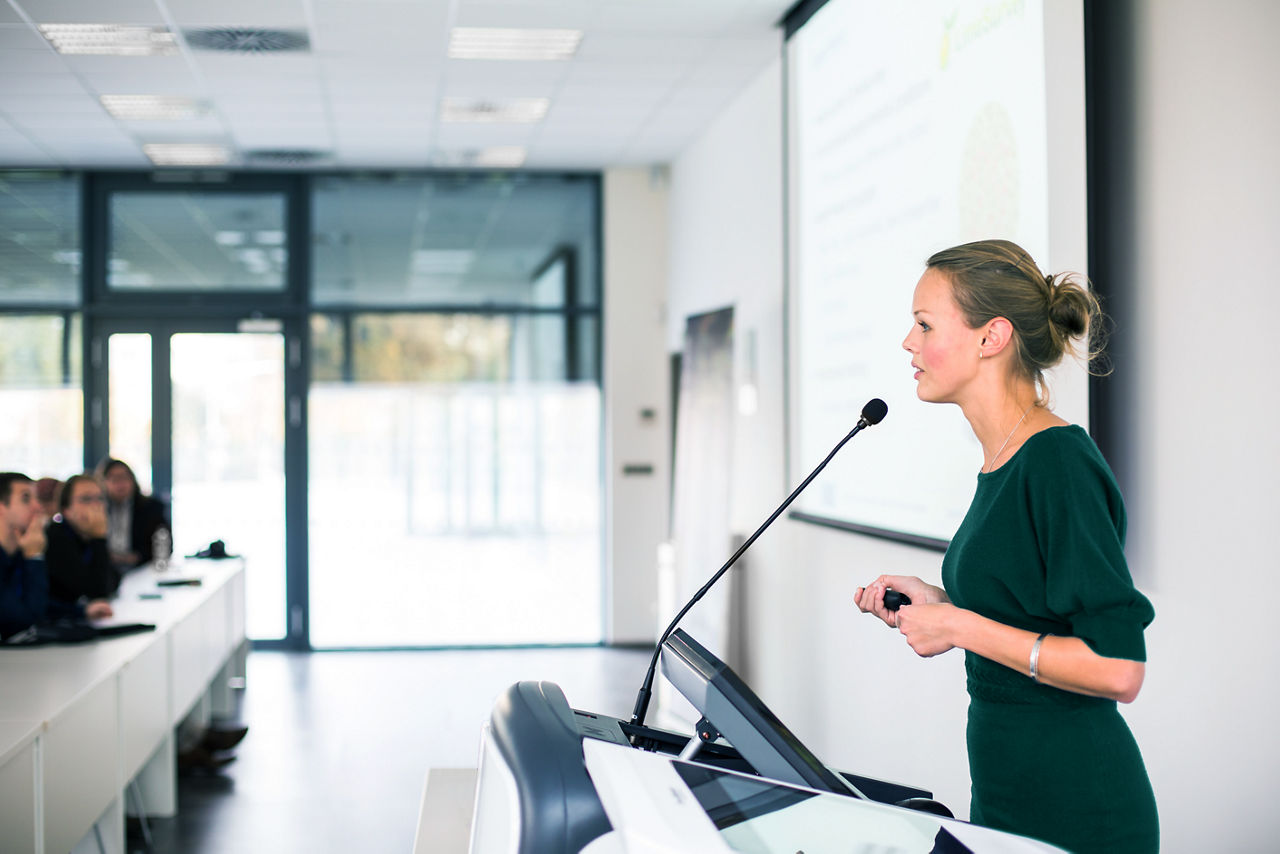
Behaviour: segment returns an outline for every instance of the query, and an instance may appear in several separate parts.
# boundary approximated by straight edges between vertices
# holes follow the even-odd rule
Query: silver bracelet
[[[1048,635],[1047,632],[1039,635],[1035,641],[1030,654],[1029,667],[1029,674],[1033,681],[1039,683],[1038,664],[1041,647],[1043,642]]]

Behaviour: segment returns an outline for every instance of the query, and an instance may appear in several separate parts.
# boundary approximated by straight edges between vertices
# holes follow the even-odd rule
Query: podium
[[[544,681],[517,682],[498,699],[483,733],[470,850],[474,854],[621,854],[625,852],[806,852],[900,851],[905,852],[1055,852],[1054,846],[958,821],[925,790],[832,769],[823,764],[724,663],[679,629],[662,645],[662,672],[703,716],[694,733],[682,735],[572,708],[558,684]]]

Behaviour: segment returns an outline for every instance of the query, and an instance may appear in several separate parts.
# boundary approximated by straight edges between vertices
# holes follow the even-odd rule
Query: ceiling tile
[[[316,138],[341,144],[333,166],[353,165],[345,157],[359,157],[359,166],[426,165],[430,154],[509,145],[529,146],[529,166],[599,168],[622,156],[629,162],[669,156],[668,149],[680,147],[745,85],[778,60],[780,36],[772,24],[790,3],[779,0],[268,0],[15,0],[42,21],[163,24],[166,17],[180,27],[311,27],[312,52],[299,54],[240,55],[188,50],[178,57],[59,57],[23,21],[12,0],[0,0],[0,110],[34,126],[61,153],[82,152],[82,165],[102,165],[112,156],[125,158],[121,165],[144,166],[137,140],[212,138],[252,147],[317,147]],[[576,59],[550,63],[446,60],[449,24],[480,26],[581,27],[585,36]],[[436,120],[445,94],[488,98],[551,97],[548,116],[537,125],[443,125]],[[114,125],[99,108],[97,94],[177,94],[213,100],[213,114],[193,122],[133,122]],[[5,150],[38,148],[42,145],[10,130]],[[90,158],[89,146],[97,135],[122,136]]]
[[[61,58],[66,66],[74,72],[91,78],[96,75],[129,75],[141,78],[161,78],[177,73],[188,73],[189,64],[181,55],[136,57],[121,56],[69,55]]]
[[[51,51],[14,50],[0,52],[0,74],[8,75],[9,73],[48,74],[66,73],[67,68],[61,56]],[[6,78],[4,86],[11,85]]]
[[[202,118],[177,120],[117,121],[121,130],[134,138],[165,139],[172,137],[200,138],[215,137],[225,133],[225,128],[221,119],[216,116],[206,116]]]
[[[305,29],[307,25],[307,16],[302,0],[192,0],[159,0],[172,16],[176,24],[183,29],[195,27],[259,28],[267,27],[297,29]]]
[[[592,31],[635,34],[653,32],[670,34],[678,33],[684,36],[718,36],[749,32],[748,26],[742,19],[740,6],[736,3],[689,2],[685,0],[646,0],[640,3],[599,4],[591,21]]]
[[[33,95],[7,89],[0,89],[0,111],[16,115],[37,114],[87,114],[97,116],[105,115],[105,111],[98,99],[89,95]]]
[[[61,74],[11,73],[6,72],[3,76],[4,88],[8,91],[32,95],[62,95],[85,94],[85,89],[77,78],[68,73]]]
[[[331,111],[335,126],[360,128],[366,126],[376,128],[381,126],[410,125],[429,127],[436,123],[436,111],[418,106],[386,106],[376,109],[336,108]]]
[[[130,165],[149,166],[150,162],[142,152],[139,146],[131,141],[115,142],[96,140],[83,140],[79,141],[62,141],[47,146],[54,155],[65,163],[86,166]]]
[[[10,119],[15,125],[33,133],[44,135],[45,131],[54,130],[66,131],[67,137],[82,133],[118,132],[115,121],[104,112],[99,116],[80,114],[28,114],[20,116],[10,115]]]
[[[140,68],[124,68],[119,71],[103,72],[81,75],[91,90],[98,94],[139,94],[204,96],[205,88],[184,63],[164,67],[163,71],[155,72]]]
[[[325,100],[318,94],[280,94],[264,92],[246,92],[218,98],[219,111],[228,116],[242,116],[269,120],[273,116],[323,116],[327,112]]]
[[[352,53],[381,56],[400,55],[433,56],[443,60],[448,41],[449,3],[370,2],[366,0],[342,0],[338,2],[327,1],[313,3],[314,15],[313,50],[322,53]]]
[[[502,62],[479,60],[450,60],[445,70],[446,84],[450,92],[466,89],[481,90],[487,88],[507,90],[523,87],[536,92],[550,91],[564,80],[570,68],[567,63],[522,61]]]
[[[99,142],[105,145],[125,145],[136,146],[135,140],[108,121],[103,124],[89,124],[68,127],[52,124],[41,127],[28,123],[27,128],[28,134],[42,145],[52,150],[62,146],[86,146]],[[63,133],[67,128],[78,132],[72,133]]]
[[[715,43],[714,39],[703,37],[673,37],[669,34],[654,34],[640,35],[627,32],[593,32],[585,35],[578,52],[578,63],[600,62],[645,65],[674,62],[694,63],[702,60]]]
[[[443,148],[479,148],[502,145],[526,145],[532,134],[532,127],[520,125],[439,124],[436,129],[437,142]]]
[[[37,32],[31,27],[23,23],[21,24],[0,24],[0,50],[38,50],[48,52],[52,50],[48,42]]]
[[[43,149],[32,144],[24,138],[10,137],[0,137],[0,164],[10,168],[19,167],[37,167],[58,166],[65,165]]]
[[[583,86],[595,88],[624,89],[652,86],[671,85],[683,78],[688,71],[688,66],[680,64],[674,65],[650,64],[622,64],[597,62],[576,65],[571,69],[564,82],[564,87]]]
[[[112,0],[105,2],[98,0],[18,0],[18,5],[23,8],[35,23],[120,23],[161,26],[165,23],[162,14],[153,0]]]
[[[330,98],[337,103],[366,102],[376,103],[389,101],[396,102],[419,102],[429,98],[433,100],[437,97],[440,76],[432,74],[406,73],[400,76],[384,75],[370,71],[357,76],[340,76],[326,75],[325,88]]]
[[[208,78],[209,89],[216,97],[231,96],[256,96],[286,98],[290,96],[308,97],[314,99],[323,99],[322,82],[315,77],[307,75],[271,75],[267,76],[239,75],[226,75]]]
[[[234,132],[232,136],[239,151],[246,151],[264,149],[280,149],[332,150],[334,141],[330,133],[322,128],[284,127],[257,127],[252,129]]]
[[[317,60],[312,54],[301,53],[274,55],[240,54],[209,51],[192,51],[191,56],[202,73],[212,78],[230,76],[251,76],[267,78],[283,75],[301,75],[316,76],[320,70]]]
[[[527,2],[513,3],[460,2],[454,26],[475,27],[585,29],[592,25],[596,16],[596,10],[592,4],[563,3],[541,4]]]

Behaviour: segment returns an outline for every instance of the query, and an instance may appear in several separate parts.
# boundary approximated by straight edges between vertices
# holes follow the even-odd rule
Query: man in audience
[[[91,475],[81,474],[69,478],[62,489],[58,507],[62,520],[49,523],[46,530],[47,542],[45,558],[51,598],[64,602],[104,598],[114,595],[120,584],[120,573],[112,564],[106,547],[107,521],[104,490]]]
[[[110,604],[104,601],[96,601],[83,605],[60,606],[50,602],[43,555],[45,546],[44,519],[37,511],[32,480],[25,475],[13,472],[0,473],[0,638],[5,638],[47,619],[68,616],[98,618],[112,616]]]
[[[123,461],[107,457],[99,465],[95,471],[105,487],[107,500],[108,528],[107,540],[112,562],[124,568],[135,567],[152,561],[153,537],[159,529],[171,530],[163,503],[157,499],[142,494],[132,469]]]

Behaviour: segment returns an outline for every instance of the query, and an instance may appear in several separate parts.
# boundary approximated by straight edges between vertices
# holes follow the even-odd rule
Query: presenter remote
[[[884,604],[885,608],[891,611],[896,611],[903,605],[908,605],[912,604],[910,598],[906,595],[891,589],[886,589],[884,596]]]

